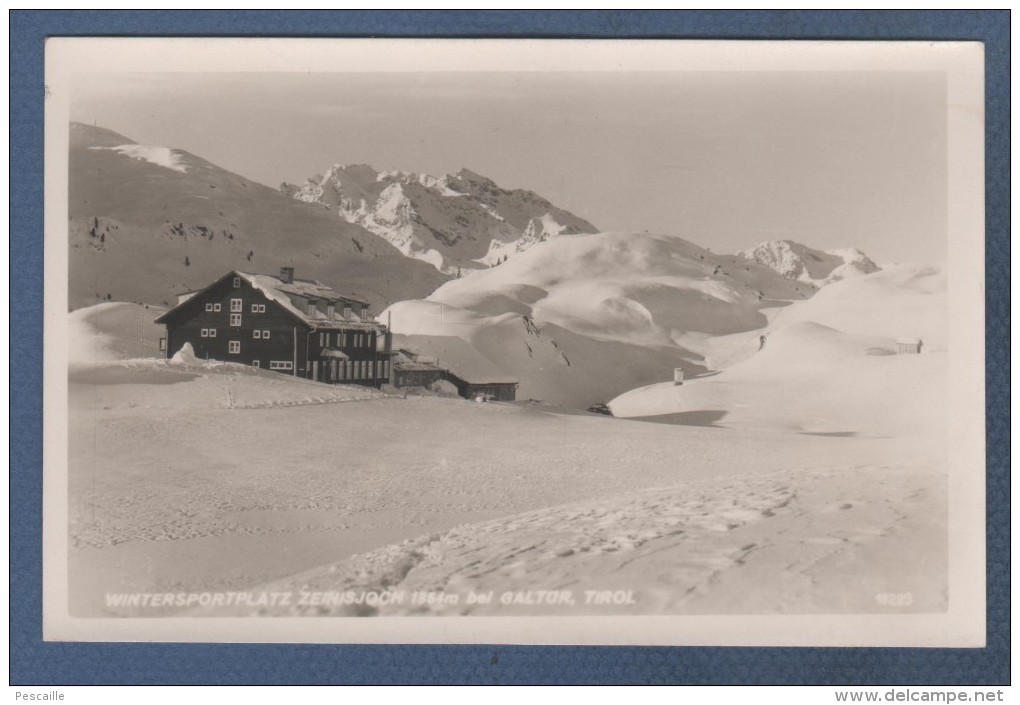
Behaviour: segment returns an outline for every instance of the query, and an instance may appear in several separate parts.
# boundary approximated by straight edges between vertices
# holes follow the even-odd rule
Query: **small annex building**
[[[392,380],[393,386],[398,388],[419,387],[429,387],[437,382],[446,379],[446,370],[426,359],[413,350],[404,348],[393,351],[392,361]]]
[[[278,276],[232,271],[200,290],[188,293],[177,304],[154,321],[166,327],[165,350],[169,358],[189,342],[198,358],[240,363],[327,383],[347,383],[378,387],[390,380],[391,335],[385,326],[373,320],[368,302],[353,296],[342,295],[320,282],[295,278],[293,268],[284,267]]]
[[[900,338],[896,340],[897,352],[899,354],[921,354],[923,344],[921,340],[916,338]]]
[[[392,337],[399,351],[411,351],[417,364],[426,364],[440,371],[445,379],[456,387],[460,396],[469,399],[480,397],[497,401],[514,401],[519,383],[516,378],[502,370],[463,339],[455,336],[397,335]]]

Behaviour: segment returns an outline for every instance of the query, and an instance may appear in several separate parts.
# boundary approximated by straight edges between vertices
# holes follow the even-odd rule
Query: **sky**
[[[879,262],[944,262],[946,239],[946,106],[944,74],[934,72],[825,72],[767,73],[726,72],[350,73],[110,73],[76,76],[70,119],[111,129],[139,143],[182,149],[273,188],[284,182],[301,183],[335,163],[367,163],[379,170],[397,169],[440,176],[467,167],[505,187],[530,189],[604,230],[650,231],[680,236],[717,252],[734,252],[768,239],[792,239],[820,249],[856,246]]]

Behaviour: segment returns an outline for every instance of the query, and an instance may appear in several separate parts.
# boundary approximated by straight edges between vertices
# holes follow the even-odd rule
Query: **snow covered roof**
[[[904,338],[898,338],[896,341],[897,344],[908,345],[917,345],[921,344],[921,340],[917,338],[902,337]]]
[[[368,303],[355,297],[340,294],[328,286],[317,281],[298,279],[288,282],[277,276],[244,272],[234,270],[200,291],[208,290],[228,277],[239,276],[267,298],[275,302],[294,316],[313,329],[345,328],[350,329],[378,330],[381,326],[373,320],[364,320],[350,308],[350,304],[356,304],[359,309],[368,307]],[[156,323],[161,323],[189,302],[194,295],[157,318]],[[309,302],[315,302],[316,306],[310,306]],[[329,307],[334,308],[330,314]]]
[[[454,336],[395,335],[394,340],[394,347],[413,350],[422,358],[427,358],[440,368],[446,369],[464,381],[473,384],[517,384],[518,380],[488,360],[464,339]]]

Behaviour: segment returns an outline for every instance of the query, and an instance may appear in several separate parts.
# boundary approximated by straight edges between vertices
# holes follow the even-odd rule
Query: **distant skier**
[[[759,338],[759,351],[760,351],[765,347],[766,341],[766,336],[764,335],[760,335]]]

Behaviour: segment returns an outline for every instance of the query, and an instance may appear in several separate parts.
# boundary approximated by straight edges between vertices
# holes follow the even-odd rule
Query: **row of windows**
[[[243,310],[243,300],[239,298],[232,298],[230,301],[230,311],[234,313],[241,313]],[[206,302],[205,307],[205,312],[221,312],[222,308],[221,303]],[[266,313],[266,308],[265,304],[259,304],[253,303],[251,306],[251,313]],[[335,306],[329,305],[326,311],[326,316],[332,318],[335,314]],[[352,314],[351,306],[345,306],[343,313],[343,318],[350,318]],[[361,317],[367,320],[370,316],[368,307],[361,308]],[[310,302],[308,309],[309,315],[313,315],[316,310],[315,302]]]
[[[353,347],[371,347],[371,339],[369,335],[360,333],[352,335]],[[252,338],[266,340],[270,339],[270,329],[254,329]],[[334,333],[320,333],[319,342],[320,346],[330,346],[334,338]],[[338,347],[347,346],[347,334],[335,333],[335,341]],[[204,338],[217,336],[217,328],[202,328],[200,334]],[[231,314],[230,324],[233,328],[241,325],[241,314]]]
[[[320,332],[319,341],[320,346],[327,347],[334,343],[338,347],[345,347],[350,343],[354,347],[371,347],[372,341],[370,334],[358,333],[352,334],[324,332]]]
[[[242,299],[231,299],[230,312],[240,313],[243,309],[243,303]],[[205,312],[220,312],[222,308],[220,303],[205,303]],[[251,313],[265,313],[267,307],[263,304],[257,304],[253,303],[251,306]]]
[[[213,338],[217,337],[217,329],[213,328],[202,328],[200,335],[204,338]],[[253,338],[257,339],[268,340],[270,337],[270,330],[255,330],[253,333]],[[240,341],[229,341],[229,352],[234,353],[240,353]]]
[[[293,362],[289,361],[270,361],[269,368],[271,370],[293,370]],[[258,361],[255,361],[255,365],[258,366]]]
[[[379,361],[377,365],[372,361],[347,361],[331,360],[323,363],[329,368],[331,379],[336,380],[350,380],[377,379],[375,373],[378,372],[378,378],[388,377],[389,365],[388,361]],[[309,371],[310,376],[313,371]]]
[[[314,299],[307,302],[307,315],[314,316],[318,311],[317,303]],[[360,308],[359,315],[363,320],[370,320],[370,310],[367,305]],[[336,307],[332,304],[327,304],[325,314],[328,318],[333,318],[336,314]],[[348,319],[352,318],[352,307],[346,304],[343,309],[342,317]]]

